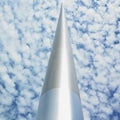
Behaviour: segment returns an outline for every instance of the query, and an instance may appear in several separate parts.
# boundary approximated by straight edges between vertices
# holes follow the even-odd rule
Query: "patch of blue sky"
[[[77,44],[76,45],[77,49],[85,49],[85,45],[79,43]]]

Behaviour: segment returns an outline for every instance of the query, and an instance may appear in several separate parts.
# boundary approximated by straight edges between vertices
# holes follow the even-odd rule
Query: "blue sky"
[[[48,1],[42,0],[1,0],[0,3],[0,120],[35,120],[40,96],[41,90],[43,85],[48,62],[51,51],[52,45],[54,39],[57,22],[60,10],[60,5],[61,1],[55,0]],[[68,0],[64,1],[67,23],[69,29],[69,33],[75,64],[78,82],[78,85],[80,89],[81,99],[83,107],[84,119],[87,120],[119,120],[120,116],[120,4],[119,0]]]

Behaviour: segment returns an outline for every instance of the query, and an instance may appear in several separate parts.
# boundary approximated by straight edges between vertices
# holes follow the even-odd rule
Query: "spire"
[[[53,47],[50,58],[46,75],[45,82],[43,87],[39,105],[38,114],[37,120],[83,120],[83,117],[81,103],[79,93],[79,89],[78,89],[76,76],[73,58],[72,52],[69,39],[67,26],[66,23],[65,14],[63,5],[62,3],[60,13],[57,26]]]
[[[56,88],[63,87],[63,86],[68,89],[72,89],[79,94],[78,86],[77,86],[75,70],[74,66],[73,57],[72,53],[69,39],[68,34],[68,32],[66,24],[64,9],[63,4],[61,6],[60,14],[57,26],[55,38],[53,45],[53,47],[49,62],[48,66],[47,75],[46,73],[45,85],[44,83],[42,94],[49,90],[50,89]]]

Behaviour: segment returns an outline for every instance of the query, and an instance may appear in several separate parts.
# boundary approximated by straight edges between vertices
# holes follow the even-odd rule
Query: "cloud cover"
[[[0,3],[0,119],[3,120],[35,120],[41,91],[43,84],[48,62],[55,34],[55,31],[59,14],[60,6],[60,1],[56,0],[49,1],[41,0],[1,0]],[[119,0],[69,0],[64,3],[65,7],[67,21],[73,53],[76,68],[78,83],[80,90],[81,98],[83,107],[83,111],[85,120],[119,120],[120,116],[120,57],[120,4]]]

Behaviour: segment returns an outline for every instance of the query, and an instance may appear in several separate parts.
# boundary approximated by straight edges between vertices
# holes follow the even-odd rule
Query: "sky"
[[[59,0],[0,0],[0,120],[35,120],[37,112],[40,96],[44,80],[51,51],[60,10],[61,1]],[[77,77],[78,84],[80,91],[81,100],[83,109],[84,120],[120,120],[120,0],[68,0],[64,2],[66,17],[69,33],[69,38],[71,43],[75,65]]]

